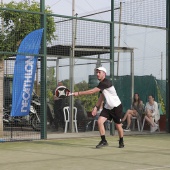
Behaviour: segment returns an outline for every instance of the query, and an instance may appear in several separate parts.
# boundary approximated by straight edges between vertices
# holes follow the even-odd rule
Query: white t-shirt
[[[145,110],[146,109],[152,110],[152,115],[155,119],[156,123],[160,118],[160,114],[158,108],[158,104],[155,100],[153,104],[154,105],[150,105],[148,101],[146,104]]]
[[[101,81],[97,87],[98,88],[101,90],[101,94],[102,92],[106,100],[104,107],[107,109],[111,110],[112,109],[115,107],[119,106],[121,103],[121,102],[118,96],[114,87],[111,83],[110,80],[106,79],[102,80],[104,81]]]

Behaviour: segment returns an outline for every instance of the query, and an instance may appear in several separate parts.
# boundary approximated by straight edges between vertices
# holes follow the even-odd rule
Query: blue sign
[[[29,114],[30,109],[30,105],[34,83],[35,76],[37,64],[37,61],[38,57],[37,56],[23,55],[17,55],[16,58],[14,70],[13,86],[12,91],[12,105],[11,116],[25,116]],[[22,41],[18,50],[18,53],[31,54],[39,54],[39,53],[41,42],[43,31],[43,29],[39,29],[32,32],[27,35]]]

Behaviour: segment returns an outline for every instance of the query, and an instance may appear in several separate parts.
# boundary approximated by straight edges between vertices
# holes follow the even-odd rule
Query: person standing
[[[118,131],[119,139],[119,148],[123,148],[124,146],[123,135],[123,131],[121,123],[122,111],[123,110],[121,102],[119,98],[115,89],[110,80],[106,79],[106,74],[107,72],[105,68],[103,67],[97,67],[96,70],[97,77],[100,82],[99,82],[98,86],[90,90],[75,92],[73,94],[74,96],[87,95],[95,93],[100,92],[100,95],[96,104],[92,111],[92,115],[94,116],[96,115],[100,105],[101,105],[102,101],[106,100],[105,101],[105,104],[103,108],[98,119],[98,125],[101,138],[101,140],[97,146],[96,147],[96,148],[100,148],[106,146],[108,146],[108,143],[105,136],[105,131],[104,122],[107,120],[113,120],[115,123],[116,127]]]
[[[58,98],[55,94],[55,90],[54,93],[54,97],[53,95],[54,103],[54,125],[56,130],[58,130],[59,126],[61,126],[64,130],[64,115],[63,111],[64,103],[64,99]],[[62,82],[58,82],[57,88],[64,85],[63,84]]]

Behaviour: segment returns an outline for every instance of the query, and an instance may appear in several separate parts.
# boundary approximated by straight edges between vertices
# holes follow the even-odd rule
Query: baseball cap
[[[107,73],[106,69],[103,67],[99,67],[95,69],[97,70],[104,71],[106,73]]]

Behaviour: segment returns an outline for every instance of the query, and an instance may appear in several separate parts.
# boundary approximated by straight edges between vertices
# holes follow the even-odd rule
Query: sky
[[[81,15],[86,14],[90,12],[92,13],[101,9],[106,9],[104,8],[110,9],[110,6],[111,0],[75,0],[75,13],[79,14],[77,15],[79,16],[83,16]],[[58,14],[67,15],[72,15],[72,11],[73,7],[72,8],[73,2],[73,0],[55,0],[57,1],[51,0],[46,0],[45,3],[51,7],[52,11],[53,11]]]
[[[75,13],[76,13],[81,16],[82,14],[86,14],[90,12],[97,11],[101,9],[110,8],[110,6],[111,0],[74,0],[75,4]],[[45,0],[45,6],[49,6],[53,12],[58,14],[65,15],[72,15],[72,8],[73,0]],[[12,1],[10,0],[3,0],[4,3],[8,3]],[[25,0],[13,0],[16,2],[20,2]],[[35,0],[38,2],[41,2],[37,0]]]
[[[142,27],[136,27],[132,26],[122,25],[121,30],[120,45],[124,47],[125,46],[134,48],[135,64],[135,75],[149,75],[151,74],[155,76],[159,79],[163,78],[164,80],[166,77],[166,44],[165,39],[166,35],[164,30],[146,28]],[[133,2],[137,2],[133,11],[127,10],[125,12],[125,20],[128,13],[129,20],[139,22],[137,23],[143,22],[147,24],[147,22],[154,23],[162,24],[165,19],[159,18],[161,15],[164,8],[161,12],[158,10],[154,15],[156,16],[154,20],[152,16],[154,9],[158,9],[160,0],[155,1],[153,0],[147,1],[149,0],[137,0]],[[111,8],[111,0],[75,0],[75,13],[81,16],[101,11],[108,10]],[[72,14],[72,6],[73,0],[45,0],[45,5],[50,7],[54,14],[66,15],[71,16]],[[130,74],[130,54],[121,54],[120,61],[120,69],[119,74],[122,75]],[[94,19],[105,20],[110,19],[110,16],[102,14],[93,16]],[[118,43],[118,39],[119,29],[118,24],[115,24],[115,47]],[[92,74],[95,65],[86,67],[84,66],[81,68],[85,70],[89,69]],[[87,77],[87,74],[84,70],[78,80],[81,81],[81,77]],[[62,71],[61,78],[59,79],[64,79],[65,75],[66,74],[62,72],[69,72],[67,71]],[[11,1],[9,0],[4,0],[5,4]],[[147,14],[143,20],[141,19],[144,14]],[[136,16],[137,12],[142,14],[143,15]],[[103,65],[108,68],[108,63]],[[124,2],[130,2],[130,0],[124,0]],[[62,64],[68,64],[68,60]],[[164,57],[161,60],[161,55]],[[78,63],[81,61],[75,61]],[[19,2],[19,0],[14,1]],[[115,54],[116,59],[117,54]],[[75,70],[78,72],[80,70]],[[117,15],[120,13],[116,13]],[[69,68],[65,68],[66,70]]]

